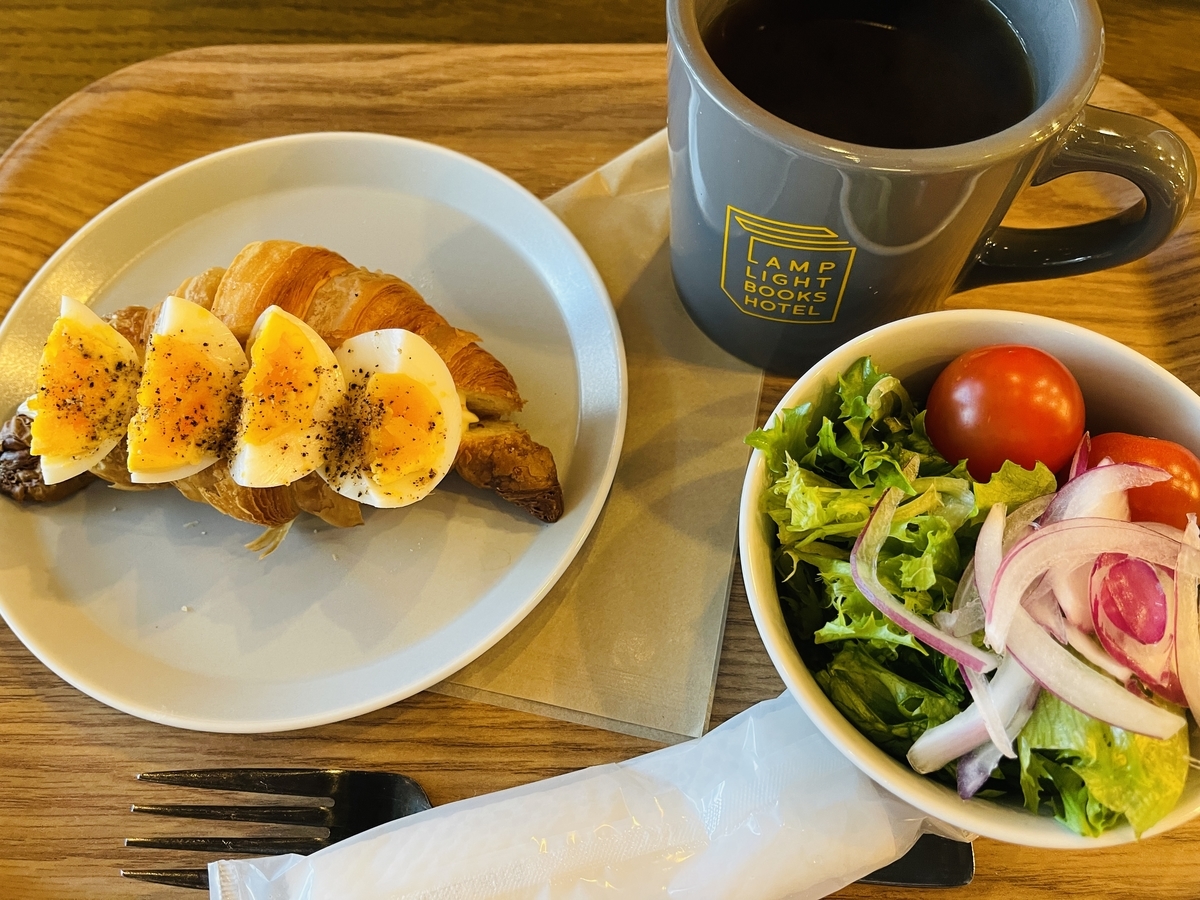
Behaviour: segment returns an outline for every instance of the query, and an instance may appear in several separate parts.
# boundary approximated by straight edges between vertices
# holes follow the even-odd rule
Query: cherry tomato
[[[1185,447],[1170,441],[1115,432],[1098,435],[1092,439],[1089,455],[1089,466],[1094,466],[1107,457],[1114,462],[1138,462],[1160,467],[1174,476],[1169,480],[1131,490],[1127,493],[1133,521],[1153,521],[1172,525],[1181,529],[1186,526],[1188,512],[1200,515],[1200,459]]]
[[[1020,345],[995,345],[966,352],[950,363],[937,378],[928,398],[925,425],[933,445],[952,463],[966,459],[968,472],[977,480],[987,480],[1008,459],[1029,470],[1040,460],[1054,473],[1069,461],[1082,437],[1085,415],[1083,396],[1073,376],[1059,360],[1039,349]]]

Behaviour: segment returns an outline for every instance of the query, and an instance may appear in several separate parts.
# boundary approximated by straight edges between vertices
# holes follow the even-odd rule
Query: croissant
[[[262,241],[247,245],[226,269],[215,267],[183,280],[174,294],[211,310],[243,344],[260,314],[273,304],[305,320],[333,349],[354,335],[377,329],[400,328],[419,334],[446,363],[473,421],[463,434],[455,469],[470,484],[492,491],[544,521],[555,522],[563,513],[563,497],[552,453],[506,417],[520,410],[524,403],[509,370],[478,344],[478,336],[450,325],[412,286],[397,277],[359,268],[328,249],[284,241]],[[273,549],[300,511],[310,512],[339,527],[363,522],[358,504],[335,493],[315,474],[280,488],[247,488],[236,485],[223,462],[172,484],[190,499],[206,503],[238,519],[262,525],[268,529],[255,548]],[[108,320],[142,353],[157,316],[157,309],[133,306],[116,311]],[[161,485],[134,485],[130,480],[121,445],[92,471],[118,488],[152,489]]]
[[[276,305],[306,321],[334,349],[351,336],[376,329],[399,328],[416,333],[429,343],[445,362],[470,411],[481,418],[501,418],[520,410],[524,403],[509,371],[477,343],[479,336],[452,326],[410,285],[397,277],[354,267],[341,256],[326,249],[284,241],[263,241],[247,245],[224,272],[216,268],[182,282],[179,295],[209,308],[244,344],[257,318],[268,306]]]

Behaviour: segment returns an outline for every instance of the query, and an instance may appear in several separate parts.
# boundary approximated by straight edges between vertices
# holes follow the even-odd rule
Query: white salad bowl
[[[1087,329],[1045,317],[1007,311],[957,310],[929,313],[885,324],[834,350],[802,376],[784,396],[776,411],[819,400],[836,389],[838,376],[858,358],[869,355],[879,369],[899,377],[917,403],[922,403],[935,377],[947,363],[966,350],[994,344],[1014,343],[1039,347],[1063,361],[1081,386],[1087,409],[1087,427],[1092,434],[1120,431],[1173,440],[1200,454],[1200,397],[1167,370],[1126,346]],[[740,510],[740,554],[745,585],[756,624],[773,662],[792,695],[826,737],[874,781],[928,814],[976,834],[1012,843],[1049,848],[1095,848],[1129,842],[1136,838],[1127,823],[1096,838],[1079,836],[1049,816],[1031,814],[1018,805],[979,798],[963,801],[953,789],[919,774],[881,750],[849,723],[827,698],[802,661],[790,637],[781,610],[772,563],[775,527],[762,509],[761,498],[769,480],[763,453],[754,451],[745,477]],[[1200,813],[1200,771],[1192,770],[1177,808],[1142,836],[1142,840],[1180,825]],[[1196,756],[1197,732],[1192,725],[1192,754]]]

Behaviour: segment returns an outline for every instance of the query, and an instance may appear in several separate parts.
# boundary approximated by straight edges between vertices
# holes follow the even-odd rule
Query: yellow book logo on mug
[[[773,220],[727,206],[721,280],[722,290],[742,313],[760,318],[789,323],[825,323],[834,322],[857,249],[826,227],[801,225]]]

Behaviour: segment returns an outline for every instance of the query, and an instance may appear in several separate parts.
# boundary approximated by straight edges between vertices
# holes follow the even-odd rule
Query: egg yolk
[[[267,318],[251,346],[249,371],[242,385],[243,409],[241,439],[250,444],[265,444],[281,434],[311,425],[314,407],[318,398],[321,367],[316,349],[301,329],[281,315],[272,315]]]
[[[150,472],[180,465],[196,464],[207,457],[220,455],[229,440],[235,405],[232,380],[214,361],[204,347],[175,334],[152,334],[148,345],[142,379],[137,392],[138,412],[129,426],[129,467],[131,471]]]
[[[29,403],[33,412],[31,454],[57,457],[80,457],[96,451],[101,444],[121,434],[133,413],[133,404],[139,371],[116,340],[116,333],[62,317],[56,321],[43,351],[36,384],[36,393]]]
[[[427,386],[405,374],[395,373],[373,373],[368,380],[364,399],[369,411],[366,419],[368,424],[364,452],[373,479],[383,488],[403,479],[411,479],[414,473],[428,473],[428,477],[434,478],[447,436],[441,405]]]

